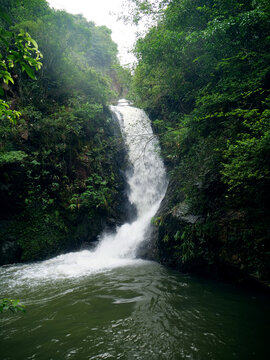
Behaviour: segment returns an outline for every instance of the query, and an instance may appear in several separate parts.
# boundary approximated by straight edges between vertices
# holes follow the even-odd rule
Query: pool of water
[[[184,275],[167,269],[157,263],[138,260],[134,260],[113,268],[94,273],[81,273],[77,276],[51,276],[33,277],[41,264],[4,267],[0,269],[1,282],[0,289],[1,297],[19,298],[27,307],[27,313],[8,313],[0,314],[0,346],[1,360],[23,360],[30,359],[47,360],[70,359],[90,360],[107,359],[141,359],[146,360],[167,359],[171,360],[182,359],[220,360],[237,359],[269,359],[269,330],[270,308],[269,297],[240,289],[235,286]],[[26,269],[37,269],[27,273]]]

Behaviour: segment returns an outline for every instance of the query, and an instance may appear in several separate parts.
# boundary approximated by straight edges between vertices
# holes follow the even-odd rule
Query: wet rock
[[[174,207],[171,212],[172,215],[181,221],[186,222],[190,224],[194,224],[200,220],[201,218],[200,216],[189,214],[189,207],[185,202],[181,202]]]
[[[0,249],[0,265],[2,265],[11,264],[19,261],[20,257],[20,248],[15,241],[5,241],[1,244]]]
[[[164,244],[164,237],[168,235],[172,237],[179,230],[181,233],[187,225],[194,224],[203,220],[200,216],[190,214],[190,210],[188,205],[184,200],[184,194],[178,193],[176,200],[176,185],[172,182],[170,182],[165,195],[161,203],[160,207],[153,220],[153,224],[150,229],[147,240],[142,244],[138,250],[138,254],[142,257],[147,259],[159,261],[163,263],[167,263],[167,257],[169,257],[167,251],[171,245],[168,244]]]

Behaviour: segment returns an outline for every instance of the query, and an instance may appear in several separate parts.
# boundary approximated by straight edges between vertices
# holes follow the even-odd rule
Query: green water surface
[[[10,285],[0,285],[1,295],[19,299],[28,306],[25,314],[0,313],[0,360],[24,360],[28,359],[47,360],[76,359],[80,360],[117,359],[169,360],[186,359],[207,360],[254,359],[258,360],[269,359],[269,317],[270,311],[269,300],[266,296],[238,288],[234,286],[183,275],[167,269],[155,263],[143,261],[101,273],[74,278],[43,281],[39,283],[28,281],[19,281],[14,284],[18,279],[10,279]]]

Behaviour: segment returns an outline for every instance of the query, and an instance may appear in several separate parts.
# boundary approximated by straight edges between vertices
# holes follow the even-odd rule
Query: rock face
[[[10,264],[17,262],[17,261],[20,256],[20,248],[16,242],[17,241],[4,241],[0,246],[0,263],[1,265]]]
[[[175,195],[177,191],[175,184],[171,182],[168,187],[167,192],[155,217],[152,222],[153,223],[148,235],[149,239],[145,242],[139,250],[138,254],[146,259],[155,260],[166,266],[172,267],[178,270],[186,272],[191,272],[223,280],[235,281],[244,285],[255,287],[269,291],[269,282],[250,271],[248,255],[244,256],[239,244],[239,226],[245,228],[244,215],[238,212],[229,212],[218,217],[212,218],[209,216],[205,218],[199,215],[191,213],[189,207],[182,194],[177,193],[177,200]],[[258,246],[265,240],[260,238],[257,242]]]
[[[189,208],[188,204],[183,201],[175,206],[172,210],[172,216],[176,218],[180,221],[185,222],[189,224],[195,224],[200,218],[200,216],[196,215],[189,214]]]
[[[168,186],[167,191],[159,209],[153,221],[151,232],[151,239],[149,249],[151,246],[151,251],[153,258],[165,265],[172,266],[176,266],[172,250],[172,241],[174,244],[174,234],[178,231],[183,232],[187,224],[197,222],[198,217],[188,213],[188,207],[184,200],[184,196],[180,195],[181,202],[175,205],[175,189],[174,185],[171,181]]]
[[[181,201],[175,205],[175,187],[173,183],[169,183],[166,193],[161,203],[160,207],[153,220],[145,241],[138,250],[138,255],[146,259],[156,260],[166,265],[174,265],[173,256],[172,257],[170,241],[174,239],[174,234],[178,231],[184,231],[187,224],[193,224],[200,220],[200,217],[189,213],[189,206],[185,203],[183,194],[178,195]]]

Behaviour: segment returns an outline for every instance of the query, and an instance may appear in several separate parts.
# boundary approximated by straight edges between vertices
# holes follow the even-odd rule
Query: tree
[[[171,181],[174,185],[174,199],[170,201],[172,210],[184,198],[190,213],[204,219],[204,225],[190,225],[186,227],[187,238],[192,240],[199,258],[207,262],[216,257],[216,262],[229,259],[237,252],[242,262],[237,265],[261,276],[269,276],[269,268],[267,264],[269,260],[269,233],[266,225],[269,221],[269,188],[270,182],[269,145],[270,41],[270,22],[269,1],[170,0],[157,22],[144,37],[138,40],[135,50],[139,61],[133,81],[133,90],[137,95],[137,103],[144,107],[153,120],[153,124],[160,137],[164,157],[170,172]],[[171,249],[172,257],[178,257],[179,264],[185,257],[184,247],[180,244],[186,236],[181,237],[181,230],[175,238],[176,231],[170,236],[171,242],[165,242]],[[219,228],[223,223],[227,233],[227,240],[220,243],[216,240],[224,230]],[[237,226],[243,229],[242,235],[235,236]],[[140,5],[152,3],[138,1]],[[174,252],[174,247],[180,251]]]
[[[0,46],[1,50],[0,57],[0,81],[2,81],[0,89],[0,96],[4,96],[4,90],[9,90],[9,83],[14,84],[14,78],[17,77],[16,71],[19,67],[24,73],[24,70],[31,79],[36,79],[33,67],[36,71],[40,69],[42,65],[41,61],[42,55],[38,49],[38,46],[36,42],[27,32],[21,31],[17,34],[14,32],[1,28],[0,37]],[[6,116],[14,124],[19,117],[21,113],[11,109],[5,100],[0,99],[0,116]],[[10,18],[0,9],[0,15],[7,23],[11,24]]]

